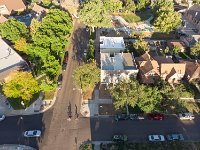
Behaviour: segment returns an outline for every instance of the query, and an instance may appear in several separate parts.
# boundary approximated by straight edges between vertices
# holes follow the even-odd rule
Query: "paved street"
[[[102,141],[111,140],[112,135],[117,134],[126,134],[131,141],[145,141],[147,140],[147,136],[151,134],[161,134],[165,135],[171,133],[182,133],[184,137],[186,140],[190,140],[199,141],[200,137],[200,127],[199,129],[200,123],[200,116],[196,117],[194,121],[183,121],[181,122],[178,118],[174,116],[171,116],[166,118],[166,119],[162,121],[142,120],[135,120],[115,122],[112,118],[97,119],[93,119],[91,122],[91,134],[92,140],[97,141]]]

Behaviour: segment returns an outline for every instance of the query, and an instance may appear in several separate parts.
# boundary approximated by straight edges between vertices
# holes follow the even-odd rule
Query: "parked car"
[[[24,136],[25,137],[40,137],[41,135],[41,131],[39,130],[28,130],[30,131],[25,131]]]
[[[166,139],[170,141],[177,141],[184,140],[183,135],[181,134],[170,134],[166,136]]]
[[[124,142],[128,141],[128,137],[125,135],[114,135],[112,138],[113,141],[116,142]]]
[[[68,62],[68,52],[66,50],[64,57],[63,64],[67,64]]]
[[[193,120],[195,118],[193,114],[191,113],[181,113],[178,115],[180,120]]]
[[[87,49],[84,49],[84,57],[88,56],[87,55]]]
[[[58,85],[61,85],[62,83],[63,77],[61,73],[58,78]]]
[[[164,115],[159,113],[151,113],[147,115],[148,119],[151,120],[163,120],[164,119]]]
[[[3,121],[5,119],[5,115],[0,115],[0,121]]]
[[[130,119],[128,118],[130,117],[126,114],[119,114],[115,115],[115,121],[126,120]]]
[[[165,139],[163,135],[149,135],[148,139],[149,137],[149,141],[165,141]]]
[[[39,130],[28,130],[30,131],[25,131],[24,134],[25,137],[40,137],[41,135],[41,131]]]
[[[130,114],[130,120],[143,120],[145,118],[141,115],[135,114]]]

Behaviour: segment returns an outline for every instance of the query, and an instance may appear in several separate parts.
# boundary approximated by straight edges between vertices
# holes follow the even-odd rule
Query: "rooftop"
[[[1,39],[0,40],[0,74],[10,69],[20,65],[26,64],[26,62],[8,45]]]
[[[16,11],[22,9],[26,9],[26,7],[23,2],[23,0],[0,0],[0,5],[5,5],[10,12],[13,10]]]
[[[123,37],[110,37],[100,36],[100,48],[103,49],[125,49],[125,45],[124,42]]]
[[[101,69],[104,70],[132,70],[137,69],[137,67],[134,61],[134,59],[131,54],[132,53],[118,53],[112,56],[111,54],[107,53],[101,53]]]

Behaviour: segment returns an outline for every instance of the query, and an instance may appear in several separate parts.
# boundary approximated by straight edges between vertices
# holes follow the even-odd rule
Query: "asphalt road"
[[[172,133],[182,133],[185,139],[186,140],[195,141],[199,141],[200,139],[200,116],[198,116],[192,121],[181,121],[175,116],[167,116],[166,120],[159,121],[144,119],[146,120],[129,120],[116,122],[113,118],[92,119],[91,124],[91,136],[92,140],[97,141],[109,141],[114,134],[126,134],[128,137],[130,141],[146,141],[149,134],[161,134],[166,135]]]

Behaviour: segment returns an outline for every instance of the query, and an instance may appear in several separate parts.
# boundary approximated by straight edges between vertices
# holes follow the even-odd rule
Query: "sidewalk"
[[[86,117],[92,117],[99,116],[99,105],[102,104],[112,104],[112,99],[99,99],[99,90],[95,89],[94,94],[94,100],[82,100],[82,103],[80,111],[83,116]]]
[[[5,145],[0,145],[0,150],[37,150],[33,148],[28,146],[22,145],[8,144],[3,144]]]
[[[54,94],[54,98],[51,100],[45,100],[43,99],[44,95],[41,93],[38,99],[29,106],[28,108],[19,110],[14,110],[10,105],[7,101],[6,103],[6,99],[1,93],[0,98],[0,114],[3,114],[7,116],[25,115],[32,115],[42,113],[46,111],[51,108],[54,104],[56,100],[57,94],[59,90],[60,89],[56,89],[56,92]]]

